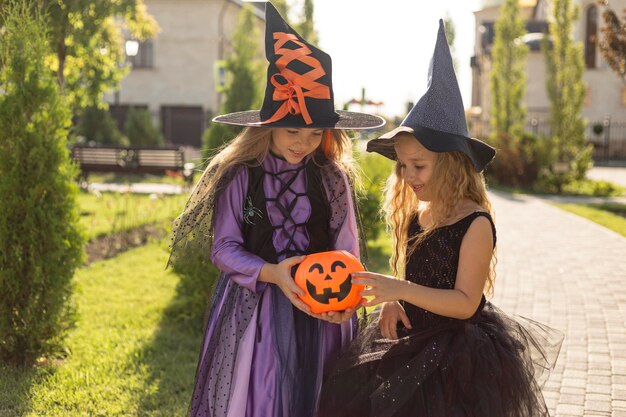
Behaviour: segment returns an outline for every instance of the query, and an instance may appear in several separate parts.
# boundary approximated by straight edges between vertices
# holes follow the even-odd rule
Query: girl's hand
[[[353,308],[349,308],[343,311],[332,311],[324,313],[316,314],[311,313],[310,315],[319,319],[327,321],[333,323],[338,324],[350,320],[353,316],[356,311],[359,307],[363,306],[366,301],[363,297],[360,302]]]
[[[356,308],[349,308],[341,312],[333,311],[328,312],[324,313],[316,314],[311,313],[310,315],[321,320],[327,321],[331,323],[339,324],[346,321],[350,320],[353,316],[356,310],[359,306],[354,307]]]
[[[305,257],[303,256],[297,256],[293,257],[287,258],[277,264],[266,264],[262,267],[268,270],[261,272],[265,276],[271,276],[271,282],[278,286],[293,305],[307,314],[312,315],[310,308],[297,296],[304,294],[303,290],[296,285],[291,274],[292,267],[303,261]]]
[[[400,303],[396,301],[383,303],[379,319],[379,326],[382,336],[387,339],[394,340],[398,340],[397,330],[398,322],[401,321],[407,329],[411,329],[412,327],[404,309]]]
[[[366,289],[361,292],[362,297],[372,296],[373,298],[365,302],[363,305],[370,306],[390,301],[396,301],[400,299],[402,294],[403,289],[402,288],[407,283],[394,277],[370,272],[354,272],[352,275],[352,280],[353,284],[358,284],[365,285]]]

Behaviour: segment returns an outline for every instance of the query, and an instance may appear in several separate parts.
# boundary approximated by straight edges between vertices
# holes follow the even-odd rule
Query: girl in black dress
[[[549,416],[541,391],[541,385],[554,365],[562,340],[561,333],[528,319],[508,317],[484,298],[493,290],[495,258],[496,232],[482,171],[495,154],[495,149],[469,136],[442,22],[432,64],[428,90],[397,129],[368,144],[368,151],[375,151],[397,161],[395,171],[388,181],[384,210],[393,235],[392,276],[368,272],[354,273],[352,282],[367,285],[362,294],[370,299],[364,305],[383,304],[327,375],[323,388],[320,417],[349,416],[443,417],[447,416],[500,417],[526,417]]]

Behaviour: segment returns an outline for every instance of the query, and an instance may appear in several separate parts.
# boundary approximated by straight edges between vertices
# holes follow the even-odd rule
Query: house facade
[[[626,87],[602,58],[598,46],[598,40],[601,35],[603,6],[599,6],[596,0],[574,0],[579,9],[579,19],[574,23],[573,38],[583,46],[584,62],[585,68],[583,78],[586,85],[586,94],[582,114],[588,121],[587,135],[590,141],[626,140]],[[530,47],[526,67],[526,95],[524,99],[528,115],[527,128],[531,133],[542,134],[548,128],[549,102],[546,90],[546,67],[541,45],[543,35],[547,30],[551,4],[550,0],[520,0],[521,12],[526,23],[527,34],[522,40]],[[468,113],[472,133],[480,138],[488,134],[491,108],[490,85],[489,74],[491,70],[491,50],[495,38],[494,25],[503,0],[484,0],[480,10],[475,12],[475,46],[474,55],[471,60],[472,72],[472,103]],[[619,14],[626,8],[626,0],[611,0],[609,6]],[[606,129],[597,129],[599,124],[611,127],[610,138]]]
[[[228,41],[237,24],[239,14],[244,3],[239,0],[145,0],[147,10],[156,20],[161,29],[155,38],[141,43],[136,55],[127,58],[132,70],[122,81],[119,90],[105,95],[105,101],[109,102],[111,114],[117,119],[119,125],[123,126],[129,107],[147,109],[151,114],[155,123],[161,127],[166,143],[192,147],[200,147],[202,134],[211,116],[219,110],[221,97],[219,86],[224,80],[218,64],[232,52]],[[259,58],[263,59],[264,41],[262,36],[265,25],[262,3],[253,3],[259,35]]]

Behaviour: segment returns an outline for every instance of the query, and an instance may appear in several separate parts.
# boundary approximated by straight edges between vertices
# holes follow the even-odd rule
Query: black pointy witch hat
[[[269,63],[264,101],[260,111],[255,110],[232,113],[215,117],[213,121],[232,125],[262,127],[324,128],[341,129],[357,129],[374,128],[384,125],[385,121],[380,117],[364,113],[335,110],[332,83],[332,63],[329,55],[310,44],[286,23],[272,4],[266,2],[266,25],[265,44],[266,56]]]
[[[402,132],[410,133],[427,149],[434,152],[447,152],[458,151],[463,153],[470,158],[476,171],[482,171],[495,155],[495,149],[483,142],[470,136],[468,131],[462,99],[454,70],[453,63],[446,37],[443,20],[440,19],[436,45],[430,64],[428,79],[427,90],[411,110],[399,127],[383,135],[379,138],[369,141],[367,145],[367,151],[379,153],[393,160],[397,158],[393,144],[395,136]]]

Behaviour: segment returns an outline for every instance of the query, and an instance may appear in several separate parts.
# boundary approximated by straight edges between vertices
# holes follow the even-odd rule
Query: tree
[[[84,239],[79,229],[77,204],[76,167],[71,161],[67,145],[67,139],[71,118],[66,97],[62,95],[53,75],[45,65],[45,60],[49,53],[46,37],[47,22],[39,12],[33,10],[30,2],[14,1],[4,4],[1,14],[4,26],[0,46],[0,112],[0,243],[0,361],[23,366],[32,364],[41,356],[55,353],[62,343],[63,337],[73,324],[74,311],[70,302],[73,273],[82,261]]]
[[[115,121],[107,109],[96,106],[90,106],[84,109],[78,120],[75,131],[76,139],[86,142],[94,142],[99,144],[118,145],[127,145],[128,141],[119,130]]]
[[[297,30],[300,35],[310,43],[314,45],[318,45],[319,38],[314,26],[314,5],[313,0],[304,0],[303,5],[302,13],[300,22],[297,26]]]
[[[453,64],[455,71],[458,69],[458,63],[454,43],[456,35],[456,30],[454,22],[447,11],[444,20],[444,25],[447,42],[449,46],[450,50],[452,56]]]
[[[500,9],[500,12],[495,24],[495,38],[492,53],[493,64],[490,75],[491,101],[491,123],[492,133],[497,146],[502,145],[497,138],[503,135],[512,138],[519,138],[523,130],[526,114],[526,109],[522,102],[525,95],[526,82],[525,75],[526,58],[528,53],[528,47],[520,39],[526,32],[520,11],[518,0],[506,0]]]
[[[124,128],[127,138],[131,145],[136,146],[159,146],[163,144],[164,140],[163,136],[159,130],[154,125],[149,111],[137,109],[131,107],[128,113],[127,119]]]
[[[91,105],[98,105],[104,91],[115,90],[126,71],[123,65],[126,59],[124,47],[125,41],[123,33],[127,32],[133,39],[144,40],[154,35],[158,29],[156,22],[148,13],[142,0],[33,0],[29,11],[35,14],[42,11],[48,15],[48,33],[51,56],[45,62],[56,74],[61,91],[67,96],[71,111],[76,115],[84,108]],[[0,0],[1,7],[13,0]]]
[[[603,15],[604,25],[601,30],[602,35],[599,42],[599,48],[603,58],[608,63],[610,67],[620,78],[622,83],[626,84],[626,13],[623,20],[619,18],[615,11],[608,7],[608,1],[602,0],[598,4],[607,6],[604,10]]]
[[[524,133],[526,109],[522,101],[525,95],[526,84],[525,71],[528,48],[521,40],[526,32],[518,0],[506,0],[501,7],[495,26],[495,38],[492,54],[493,65],[490,73],[491,109],[491,135],[490,140],[498,150],[498,156],[488,170],[489,176],[499,183],[511,186],[530,186],[536,181],[539,171],[539,157],[536,138]]]
[[[583,60],[582,45],[578,42],[574,42],[572,35],[573,23],[578,17],[578,9],[568,0],[553,0],[552,18],[549,23],[549,31],[552,44],[550,49],[548,41],[544,39],[543,48],[546,59],[547,73],[547,91],[550,102],[551,150],[551,160],[555,162],[549,165],[550,174],[547,180],[555,187],[557,192],[561,192],[564,185],[573,180],[583,179],[591,161],[591,149],[585,142],[584,132],[585,124],[581,114],[585,92],[585,86],[582,79],[583,71]]]
[[[264,73],[260,62],[257,58],[258,52],[257,42],[258,32],[251,6],[246,4],[242,8],[239,17],[238,23],[231,40],[233,52],[226,60],[226,70],[230,73],[229,81],[224,90],[226,98],[221,113],[229,113],[247,110],[260,107],[262,98],[262,82]],[[212,150],[222,145],[225,141],[233,138],[241,130],[234,126],[224,125],[213,123],[205,132],[203,136],[204,153],[208,156]]]
[[[273,0],[272,3],[278,11],[283,18],[287,21],[288,21],[288,17],[289,9],[286,0]]]

